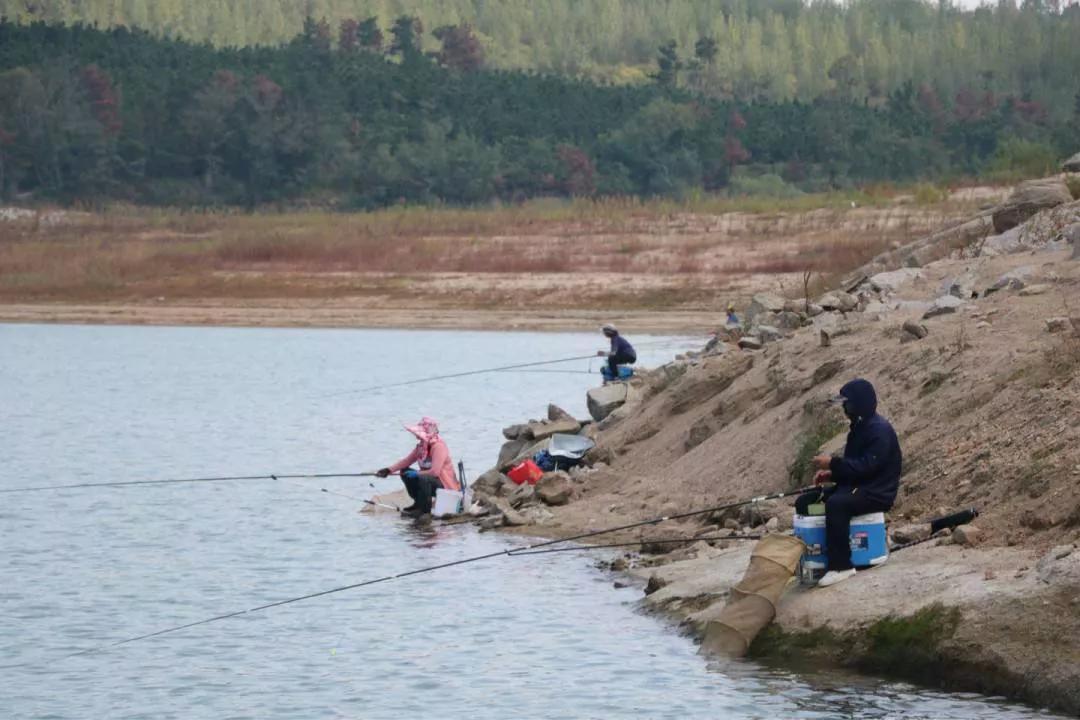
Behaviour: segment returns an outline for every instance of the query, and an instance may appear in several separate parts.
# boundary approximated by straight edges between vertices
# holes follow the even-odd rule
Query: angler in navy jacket
[[[618,366],[625,364],[634,364],[637,360],[636,352],[630,343],[622,336],[613,324],[605,324],[602,328],[602,332],[610,341],[610,351],[598,351],[598,356],[607,358],[607,367],[604,375],[606,380],[612,380],[618,378]]]
[[[818,470],[814,483],[834,482],[836,486],[830,490],[809,493],[797,499],[796,508],[800,514],[806,514],[809,504],[818,502],[824,494],[826,509],[826,528],[829,571],[819,585],[830,585],[853,574],[849,539],[851,518],[862,514],[888,511],[893,505],[897,495],[902,467],[902,455],[897,436],[891,424],[877,413],[877,395],[871,383],[860,378],[843,385],[838,401],[842,401],[844,410],[851,424],[843,456],[818,456],[813,461]]]

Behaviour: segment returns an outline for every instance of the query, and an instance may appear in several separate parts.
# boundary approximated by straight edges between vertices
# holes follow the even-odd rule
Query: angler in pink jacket
[[[389,467],[380,469],[376,474],[380,477],[386,477],[394,473],[400,473],[404,485],[414,503],[402,510],[403,514],[414,517],[430,513],[433,499],[438,488],[459,491],[460,486],[448,448],[444,440],[440,437],[437,422],[426,416],[418,424],[404,427],[418,439],[418,444],[409,454]],[[410,468],[416,462],[418,470]]]

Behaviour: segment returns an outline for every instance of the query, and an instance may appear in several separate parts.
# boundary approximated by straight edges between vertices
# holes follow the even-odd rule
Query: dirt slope
[[[762,656],[813,657],[933,683],[1002,694],[1080,714],[1080,260],[1066,233],[1070,222],[1080,221],[1080,202],[1038,213],[1012,235],[991,236],[994,212],[985,212],[978,223],[984,232],[945,233],[913,244],[925,262],[896,251],[906,269],[876,261],[873,271],[891,273],[861,282],[848,299],[822,298],[818,304],[858,303],[843,314],[801,304],[808,317],[798,317],[799,303],[788,302],[787,312],[762,311],[746,332],[765,342],[762,350],[742,349],[727,334],[701,354],[637,375],[624,406],[584,431],[597,441],[588,471],[574,471],[572,501],[548,508],[529,498],[516,509],[517,532],[564,536],[795,487],[807,482],[799,459],[841,448],[847,427],[823,401],[849,379],[863,376],[877,386],[881,413],[895,423],[906,459],[900,496],[888,519],[893,533],[959,508],[976,507],[981,514],[973,528],[898,553],[884,566],[832,589],[789,591],[774,624],[752,651]],[[694,631],[723,605],[728,590],[744,571],[750,547],[722,539],[650,555],[630,554],[622,561],[643,578],[656,575],[648,605],[683,618]],[[713,514],[623,533],[624,538],[692,537],[734,530],[783,531],[791,525],[790,503],[767,503],[751,512]],[[778,331],[769,324],[794,319],[794,329]]]

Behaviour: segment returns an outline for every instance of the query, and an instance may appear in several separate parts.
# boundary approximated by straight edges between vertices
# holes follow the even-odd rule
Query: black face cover
[[[854,409],[850,400],[845,398],[842,405],[842,408],[845,415],[851,422],[855,422],[858,418],[858,416]]]

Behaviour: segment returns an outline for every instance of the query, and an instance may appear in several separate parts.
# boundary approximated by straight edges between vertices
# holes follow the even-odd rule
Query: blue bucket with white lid
[[[862,568],[875,566],[883,563],[889,558],[884,513],[878,512],[852,517],[849,538],[853,566]],[[809,585],[816,584],[827,570],[828,561],[825,516],[806,516],[795,514],[793,523],[795,536],[801,539],[807,546],[800,562],[799,571],[800,582]]]

